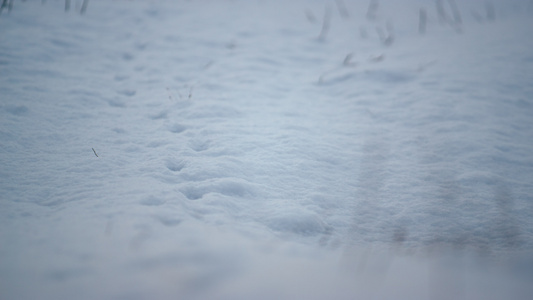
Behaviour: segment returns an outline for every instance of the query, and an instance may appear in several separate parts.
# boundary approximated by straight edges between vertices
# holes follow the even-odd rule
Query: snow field
[[[7,299],[347,299],[359,298],[392,299],[527,299],[531,296],[532,204],[532,51],[530,2],[526,1],[494,1],[496,19],[490,22],[483,17],[485,1],[458,2],[463,18],[461,26],[440,25],[432,1],[381,1],[374,20],[367,20],[368,1],[337,1],[90,1],[86,15],[63,11],[63,1],[16,1],[10,14],[1,13],[0,24],[0,297]],[[419,8],[429,11],[425,35],[418,34]],[[330,27],[321,34],[325,14]]]

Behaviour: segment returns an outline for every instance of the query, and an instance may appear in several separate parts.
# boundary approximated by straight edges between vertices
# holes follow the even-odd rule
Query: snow
[[[4,8],[0,17],[0,299],[514,299],[533,298],[533,110],[533,39],[531,35],[533,4],[530,0],[494,1],[457,1],[462,22],[454,22],[451,1],[443,1],[448,20],[441,25],[434,1],[380,1],[376,11],[368,12],[369,1],[329,1],[317,0],[273,1],[215,0],[89,1],[85,14],[79,15],[82,1],[74,1],[66,13],[64,1],[14,1],[11,12]],[[422,6],[428,12],[425,34],[419,34],[419,13]]]

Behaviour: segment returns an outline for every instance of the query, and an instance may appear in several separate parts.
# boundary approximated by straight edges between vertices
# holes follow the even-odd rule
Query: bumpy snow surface
[[[81,15],[82,1],[73,1],[65,13],[65,1],[12,1],[0,14],[0,299],[533,299],[533,3],[528,0],[490,1],[275,1],[215,0],[90,1]]]

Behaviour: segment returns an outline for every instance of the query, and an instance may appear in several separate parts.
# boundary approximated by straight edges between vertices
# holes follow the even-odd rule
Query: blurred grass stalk
[[[86,11],[88,3],[88,0],[83,0],[82,6],[81,7],[80,14],[84,14]]]
[[[0,6],[0,15],[4,9],[4,8],[8,8],[7,9],[9,13],[12,9],[13,7],[13,0],[10,0],[8,3],[8,0],[3,0],[1,5]]]

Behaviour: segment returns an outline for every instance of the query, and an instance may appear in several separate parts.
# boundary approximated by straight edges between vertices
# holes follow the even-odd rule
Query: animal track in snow
[[[29,110],[26,106],[22,105],[17,105],[19,106],[5,106],[4,108],[8,113],[19,116],[22,115],[26,114]]]
[[[178,172],[182,170],[185,167],[185,163],[183,161],[167,160],[167,162],[165,164],[167,168],[168,169],[173,172]]]
[[[134,59],[135,57],[130,53],[127,52],[122,54],[122,59],[125,61],[130,61]]]
[[[113,100],[108,100],[108,102],[109,106],[113,107],[122,108],[126,107],[126,105],[125,103],[121,101],[116,99],[111,99]]]
[[[117,91],[117,93],[124,96],[131,97],[135,95],[136,95],[136,91],[134,90],[128,89],[123,90]]]
[[[190,148],[197,152],[201,152],[209,149],[210,145],[210,141],[206,140],[191,140],[189,144]]]
[[[158,113],[150,115],[149,118],[153,120],[167,119],[168,117],[168,111],[162,111]]]
[[[118,74],[114,76],[114,80],[119,82],[129,79],[129,76],[125,75],[118,75]]]
[[[175,124],[172,124],[167,127],[169,132],[176,133],[180,133],[186,130],[187,128],[187,127],[183,125],[178,123],[173,123]]]

